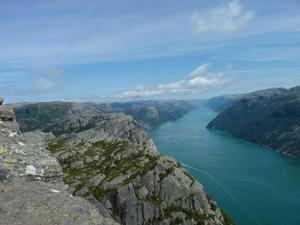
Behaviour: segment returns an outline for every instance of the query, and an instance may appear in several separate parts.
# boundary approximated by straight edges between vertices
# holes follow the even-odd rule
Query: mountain
[[[210,129],[223,130],[228,132],[234,136],[267,147],[284,154],[300,157],[300,87],[296,87],[291,89],[277,88],[264,90],[251,93],[246,95],[237,101],[230,107],[221,112],[216,118],[209,123],[207,127]]]
[[[238,100],[243,97],[243,94],[234,94],[230,95],[226,95],[214,97],[207,100],[203,102],[204,106],[205,106],[213,110],[214,111],[219,113],[220,112],[231,106],[232,104]]]
[[[21,130],[25,132],[40,129],[46,132],[53,132],[56,136],[67,132],[78,131],[75,129],[83,129],[93,127],[96,121],[100,119],[101,115],[105,117],[106,113],[121,112],[131,116],[142,125],[147,128],[163,124],[163,123],[181,118],[199,105],[199,101],[193,101],[174,100],[170,101],[144,101],[121,103],[106,103],[102,104],[88,103],[56,102],[32,103],[16,104],[12,105],[17,116],[21,127]]]
[[[136,101],[119,103],[105,104],[98,104],[97,107],[99,110],[107,109],[103,111],[110,112],[121,112],[130,115],[137,121],[145,127],[147,128],[157,126],[169,121],[173,121],[178,119],[182,117],[197,107],[198,107],[201,101],[199,100],[151,100],[147,101]]]
[[[81,224],[101,224],[144,225],[148,224],[159,225],[173,225],[177,224],[192,225],[200,224],[217,225],[229,225],[233,223],[221,210],[214,201],[207,196],[201,184],[196,181],[172,158],[161,156],[142,125],[136,122],[131,116],[120,113],[106,113],[86,104],[66,103],[36,104],[23,112],[27,115],[23,120],[29,115],[35,115],[26,120],[25,128],[30,130],[37,129],[55,133],[56,137],[50,134],[39,131],[32,131],[21,134],[15,119],[14,113],[10,111],[13,119],[2,116],[4,125],[11,124],[3,138],[4,145],[1,149],[2,177],[0,185],[5,191],[1,193],[0,210],[0,220],[12,225],[24,220],[23,224],[79,224],[71,221],[81,220]],[[19,213],[15,220],[10,214],[14,209]],[[24,108],[22,104],[14,108]],[[19,110],[19,115],[24,116]],[[14,134],[14,138],[8,137]]]
[[[81,103],[61,102],[41,102],[43,103],[14,104],[13,107],[20,125],[21,131],[25,132],[37,130],[41,130],[45,132],[52,132],[56,136],[64,134],[68,134],[91,128],[95,126],[96,121],[101,120],[108,115],[107,114],[89,105]]]

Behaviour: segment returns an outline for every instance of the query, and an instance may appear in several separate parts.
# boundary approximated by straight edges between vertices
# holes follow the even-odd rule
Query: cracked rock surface
[[[20,133],[18,124],[14,113],[11,108],[4,106],[0,106],[0,225],[7,225],[74,225],[119,225],[115,221],[110,218],[106,218],[100,214],[97,208],[83,198],[72,196],[65,185],[62,180],[62,169],[56,159],[45,148],[49,140],[53,139],[53,135],[37,132],[28,133],[24,135]]]

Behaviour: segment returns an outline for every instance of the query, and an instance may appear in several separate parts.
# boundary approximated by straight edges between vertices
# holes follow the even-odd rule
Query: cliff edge
[[[48,141],[54,138],[53,135],[37,132],[29,133],[24,135],[20,133],[18,124],[12,108],[0,105],[0,220],[1,225],[54,225],[119,225],[111,219],[103,217],[99,212],[96,207],[83,198],[75,197],[68,191],[67,187],[63,182],[63,172],[57,160],[46,149]]]

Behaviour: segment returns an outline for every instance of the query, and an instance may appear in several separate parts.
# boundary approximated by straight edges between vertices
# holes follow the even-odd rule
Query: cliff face
[[[40,132],[36,132],[28,133],[23,135],[19,130],[19,126],[16,120],[16,116],[10,107],[0,106],[0,204],[0,224],[3,225],[44,225],[48,224],[67,225],[80,225],[84,224],[89,225],[118,225],[115,221],[110,218],[106,218],[100,214],[96,207],[83,198],[72,196],[63,182],[63,171],[58,162],[50,153],[47,149],[47,145],[48,141],[54,138],[53,135]]]
[[[230,107],[221,112],[215,119],[208,124],[208,128],[227,131],[234,136],[240,138],[268,147],[284,154],[300,157],[300,87],[289,89],[269,89],[248,94],[235,103]]]
[[[232,95],[226,95],[214,97],[209,99],[205,101],[204,100],[204,105],[209,108],[218,113],[233,105],[233,104],[244,96],[243,94],[234,94]]]
[[[232,224],[229,220],[225,219],[221,211],[214,201],[208,199],[201,184],[195,181],[174,159],[160,156],[152,141],[142,127],[130,117],[119,114],[109,114],[104,121],[100,121],[91,129],[75,133],[63,139],[59,138],[49,145],[49,149],[60,162],[64,172],[64,180],[70,187],[74,195],[81,196],[91,201],[105,215],[113,217],[118,222],[125,225],[159,224],[159,225],[182,224],[190,225],[197,224]]]
[[[153,143],[142,126],[129,116],[118,113],[105,113],[88,104],[78,104],[68,103],[68,107],[64,108],[60,103],[50,103],[55,105],[59,104],[59,110],[54,110],[52,105],[49,110],[49,103],[44,103],[46,108],[39,104],[22,111],[27,115],[34,115],[28,121],[34,120],[34,128],[56,133],[56,138],[50,141],[48,149],[58,159],[63,171],[63,181],[69,186],[69,190],[76,196],[80,196],[90,201],[97,209],[100,214],[108,218],[112,217],[116,221],[124,225],[144,225],[148,224],[163,225],[172,225],[176,224],[193,225],[200,224],[211,225],[234,224],[221,211],[214,201],[207,197],[201,184],[194,180],[174,159],[160,156]],[[27,121],[25,125],[30,127],[31,123]],[[55,114],[59,118],[52,118]],[[52,116],[47,114],[53,112]]]

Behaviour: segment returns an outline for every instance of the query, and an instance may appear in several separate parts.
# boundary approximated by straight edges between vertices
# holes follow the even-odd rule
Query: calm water
[[[212,196],[230,217],[234,219],[238,225],[300,225],[300,161],[292,158],[282,156],[274,152],[229,136],[223,133],[209,131],[205,128],[208,122],[217,115],[207,108],[199,108],[178,121],[166,124],[150,131],[155,143],[162,154],[174,157],[180,162],[185,164],[188,171],[199,181],[203,184],[207,193]]]

